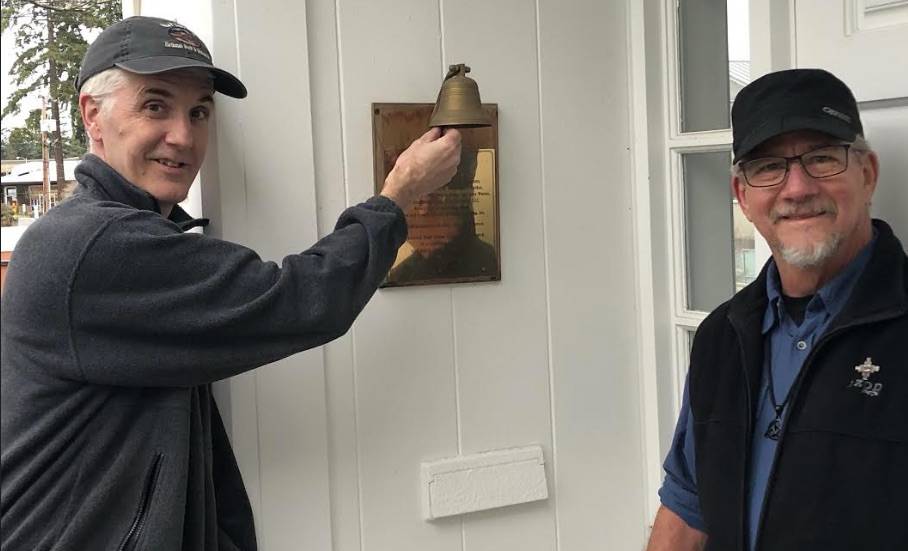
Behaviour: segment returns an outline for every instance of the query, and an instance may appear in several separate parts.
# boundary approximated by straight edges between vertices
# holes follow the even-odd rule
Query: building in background
[[[66,159],[64,163],[65,180],[62,187],[56,182],[56,171],[51,163],[49,170],[51,189],[49,199],[46,195],[43,185],[43,169],[41,161],[31,161],[11,165],[7,174],[4,165],[4,174],[0,179],[2,187],[2,202],[13,211],[20,220],[15,224],[8,224],[4,218],[4,225],[13,225],[26,224],[66,197],[71,192],[75,185],[74,170],[80,159]],[[7,166],[8,161],[2,161]]]

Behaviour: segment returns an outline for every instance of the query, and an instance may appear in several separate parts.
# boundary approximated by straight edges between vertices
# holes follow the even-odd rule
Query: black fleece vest
[[[878,236],[872,255],[844,308],[816,344],[792,386],[790,404],[769,481],[755,551],[908,551],[908,312],[908,256],[886,223],[874,221]],[[763,366],[762,318],[767,304],[765,270],[756,281],[710,315],[700,326],[693,346],[690,371],[690,396],[694,422],[696,473],[701,509],[707,528],[709,551],[743,551],[746,547],[745,507],[751,437]],[[880,367],[866,378],[855,368],[863,364]]]

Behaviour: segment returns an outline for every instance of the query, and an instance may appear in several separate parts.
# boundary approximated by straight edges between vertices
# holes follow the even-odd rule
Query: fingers
[[[442,131],[444,137],[446,138],[455,140],[459,142],[463,138],[460,132],[457,128],[451,127],[445,127]]]
[[[455,167],[459,160],[462,145],[462,137],[459,131],[452,128],[448,128],[443,130],[443,135],[429,145],[430,148],[434,148],[438,156],[443,159],[447,157],[455,157]]]
[[[462,135],[456,128],[448,127],[432,127],[425,133],[421,137],[416,140],[418,142],[427,143],[442,139],[452,143],[459,144],[462,140]]]
[[[462,141],[462,134],[455,128],[451,128],[449,127],[444,129],[440,140],[444,140],[454,145],[460,145]]]
[[[445,128],[432,128],[415,140],[397,159],[394,167],[386,180],[381,194],[392,199],[405,209],[410,202],[416,198],[432,192],[447,183],[454,177],[460,160],[462,135],[457,129]]]
[[[443,130],[438,127],[432,127],[419,138],[415,141],[426,143],[431,142],[436,140],[443,135]]]

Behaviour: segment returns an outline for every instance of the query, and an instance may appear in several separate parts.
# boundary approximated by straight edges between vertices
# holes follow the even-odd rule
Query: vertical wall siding
[[[319,235],[325,235],[333,229],[338,214],[352,201],[347,189],[341,85],[337,7],[333,1],[306,2],[309,46],[310,87],[313,127],[313,144]],[[356,394],[354,376],[353,335],[356,329],[324,347],[329,464],[331,534],[334,550],[361,550],[359,473],[356,419]]]
[[[235,214],[242,219],[243,240],[265,259],[280,262],[281,257],[301,250],[317,240],[316,210],[311,111],[309,97],[310,75],[305,4],[280,0],[237,1],[232,5],[231,19],[215,26],[221,31],[235,30],[237,68],[250,93],[242,102],[239,149],[220,156],[241,157],[240,174],[221,172],[221,180],[242,178],[242,209]],[[300,549],[300,535],[304,535],[307,549],[327,549],[331,548],[329,497],[329,476],[323,354],[319,349],[280,361],[234,383],[239,392],[254,395],[253,408],[233,417],[237,423],[254,414],[256,419],[257,465],[244,461],[246,467],[257,466],[257,524],[262,549]],[[228,202],[239,201],[239,197],[230,196]]]
[[[553,373],[557,492],[560,546],[563,551],[603,549],[636,549],[643,546],[643,459],[641,449],[642,426],[639,418],[633,268],[633,229],[629,164],[628,65],[625,6],[622,2],[579,1],[575,2],[539,1],[540,74],[547,264],[550,310],[551,369]]]
[[[644,477],[638,397],[633,268],[625,5],[595,0],[349,0],[294,2],[283,0],[210,0],[214,54],[221,66],[238,71],[250,90],[250,98],[221,107],[214,155],[203,175],[220,182],[202,194],[206,215],[217,217],[215,234],[250,245],[271,260],[306,246],[330,230],[343,207],[373,195],[370,103],[433,101],[448,63],[468,62],[487,102],[498,102],[502,282],[380,290],[348,334],[327,346],[233,380],[224,394],[233,441],[255,508],[261,546],[265,551],[307,549],[343,551],[570,551],[641,549],[645,529]],[[429,522],[420,519],[419,462],[534,443],[544,447],[551,498],[546,501]]]
[[[539,112],[536,8],[534,2],[523,0],[482,1],[442,1],[444,63],[468,62],[480,86],[484,101],[499,103],[499,147],[501,251],[502,281],[494,284],[454,286],[451,295],[460,436],[460,451],[467,453],[540,443],[550,459],[552,450],[546,309],[545,270]],[[464,548],[473,551],[516,549],[539,551],[555,549],[554,500],[464,517]],[[550,481],[554,471],[547,469]]]
[[[420,520],[418,463],[423,459],[457,454],[457,431],[451,289],[424,288],[380,291],[357,323],[353,335],[353,370],[360,509],[361,549],[433,549],[451,551],[462,549],[459,520],[428,524]],[[434,96],[442,69],[438,3],[420,0],[336,1],[346,181],[351,202],[373,194],[371,120],[370,103],[380,101],[419,102]]]

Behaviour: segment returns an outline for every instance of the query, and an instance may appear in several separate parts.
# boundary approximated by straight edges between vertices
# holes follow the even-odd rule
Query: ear
[[[873,195],[877,182],[879,174],[879,160],[877,155],[874,151],[870,151],[864,154],[865,158],[862,163],[862,172],[864,179],[864,185],[868,193],[868,198]]]
[[[101,111],[99,102],[95,100],[92,96],[83,93],[79,95],[79,105],[81,117],[87,134],[92,141],[102,143],[101,124]]]
[[[747,189],[747,186],[741,175],[736,174],[732,176],[731,183],[731,190],[734,196],[737,200],[738,204],[746,218],[752,222],[749,212],[749,205],[746,193]]]

